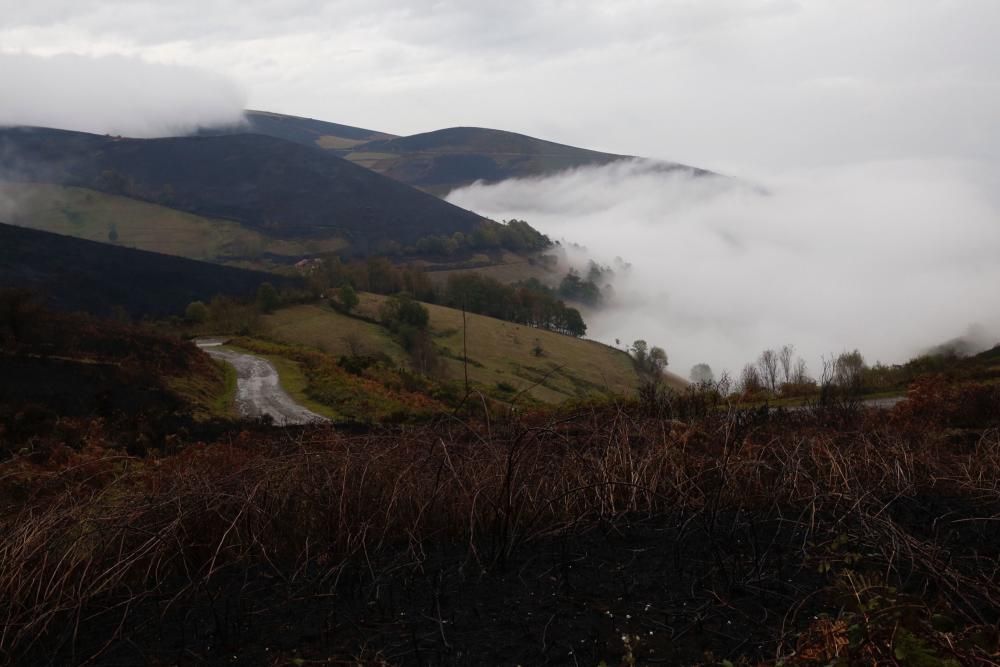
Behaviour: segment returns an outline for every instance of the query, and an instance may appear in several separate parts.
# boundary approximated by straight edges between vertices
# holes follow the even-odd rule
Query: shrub
[[[185,320],[190,323],[195,324],[202,324],[209,318],[209,308],[201,301],[195,301],[188,304],[185,310]]]

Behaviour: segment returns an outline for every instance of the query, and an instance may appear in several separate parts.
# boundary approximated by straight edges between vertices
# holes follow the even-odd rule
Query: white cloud
[[[896,362],[963,332],[971,323],[981,323],[1000,341],[1000,315],[989,307],[1000,288],[1000,202],[982,164],[936,161],[885,162],[787,173],[766,179],[766,191],[729,179],[666,175],[639,161],[573,171],[541,180],[513,180],[494,185],[476,185],[451,193],[449,201],[496,218],[523,218],[547,234],[584,244],[597,261],[609,262],[617,255],[634,264],[631,273],[617,280],[615,307],[589,316],[590,335],[608,342],[643,338],[667,348],[675,370],[683,374],[698,361],[735,370],[765,348],[793,342],[816,370],[821,355],[859,347],[871,361]]]
[[[194,68],[144,62],[140,59],[121,56],[92,57],[75,55],[35,56],[22,54],[0,53],[0,88],[4,93],[0,100],[0,125],[35,125],[91,132],[147,137],[183,134],[201,127],[240,122],[246,97],[241,89],[228,79]]]

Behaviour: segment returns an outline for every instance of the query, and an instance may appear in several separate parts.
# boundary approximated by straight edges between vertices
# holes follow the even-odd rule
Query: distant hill
[[[402,137],[375,131],[305,118],[258,111],[246,111],[246,125],[228,131],[252,132],[278,137],[306,145],[325,148],[355,163],[404,183],[443,197],[457,187],[469,185],[477,181],[496,182],[511,178],[521,178],[551,175],[570,168],[606,164],[635,156],[605,153],[557,143],[503,130],[473,127],[455,127]],[[699,175],[707,175],[713,172],[677,163],[661,162],[665,170],[686,170]]]
[[[331,152],[264,135],[248,134],[150,139],[130,139],[40,128],[0,128],[0,179],[68,185],[134,198],[206,217],[233,221],[275,238],[346,239],[357,251],[366,252],[385,242],[412,243],[426,236],[471,232],[481,223],[482,217],[342,159]]]
[[[391,134],[308,118],[255,110],[247,110],[244,114],[244,124],[227,128],[203,130],[202,135],[233,134],[250,133],[268,135],[309,146],[337,150],[346,149],[373,140],[387,139],[396,137]]]
[[[296,281],[278,276],[84,240],[0,223],[0,287],[13,287],[30,289],[43,295],[47,306],[66,311],[82,311],[97,315],[107,315],[116,307],[122,307],[133,317],[180,315],[188,303],[195,300],[207,301],[217,294],[251,298],[262,282],[269,281],[276,285],[295,285]]]
[[[511,132],[482,128],[458,127],[398,138],[377,140],[361,144],[341,153],[349,160],[400,181],[440,195],[478,180],[496,182],[511,178],[548,175],[572,168],[587,165],[603,165],[627,157],[582,149],[546,141]]]

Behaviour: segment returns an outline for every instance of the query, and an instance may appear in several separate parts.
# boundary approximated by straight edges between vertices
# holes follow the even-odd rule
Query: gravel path
[[[214,339],[201,339],[195,343],[212,357],[225,361],[237,370],[237,386],[236,405],[241,416],[247,418],[256,418],[267,414],[279,425],[294,425],[328,420],[295,402],[280,385],[278,374],[273,364],[263,358],[222,347],[223,341]]]

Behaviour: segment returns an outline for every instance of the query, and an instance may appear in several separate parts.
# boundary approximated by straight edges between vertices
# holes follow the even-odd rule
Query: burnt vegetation
[[[478,664],[867,664],[946,665],[996,663],[1000,601],[1000,392],[995,384],[931,377],[912,383],[908,398],[887,412],[848,402],[791,411],[733,407],[717,390],[659,391],[643,398],[570,406],[555,411],[515,412],[492,404],[439,413],[423,424],[282,429],[246,423],[216,436],[178,431],[137,451],[129,448],[140,436],[96,415],[82,418],[84,438],[58,430],[75,421],[62,414],[43,432],[4,430],[7,452],[0,476],[0,650],[3,661],[31,664],[220,664],[234,661],[261,664],[473,665]],[[206,363],[194,347],[127,328],[47,319],[9,299],[2,331],[6,359],[67,358],[132,367],[143,377]],[[386,316],[419,330],[418,309],[399,301]]]
[[[32,290],[50,307],[66,311],[83,311],[105,316],[120,312],[135,318],[146,316],[164,316],[181,312],[193,301],[207,301],[217,294],[228,294],[237,297],[252,297],[263,282],[271,281],[284,288],[294,288],[300,281],[295,279],[100,243],[0,223],[0,285]]]

